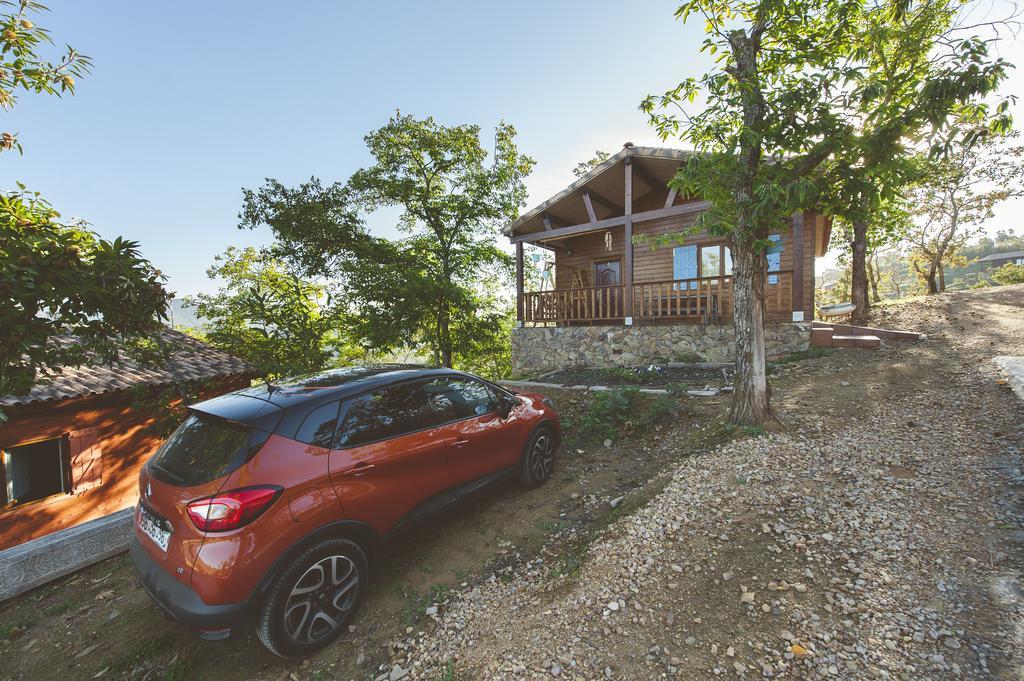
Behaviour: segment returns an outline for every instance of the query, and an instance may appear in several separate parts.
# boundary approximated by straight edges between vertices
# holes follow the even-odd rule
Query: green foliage
[[[1016,134],[1000,135],[990,132],[987,125],[972,115],[959,120],[959,126],[966,134],[953,142],[947,155],[929,161],[927,173],[912,197],[914,221],[906,236],[910,264],[929,294],[945,291],[945,268],[966,265],[967,261],[959,252],[967,241],[978,234],[986,221],[993,217],[996,204],[1024,194],[1024,146],[1017,143]]]
[[[1001,285],[1019,284],[1024,283],[1024,265],[1018,265],[1011,263],[1007,263],[992,271],[991,278]]]
[[[49,61],[39,54],[41,48],[54,42],[47,30],[35,25],[30,16],[46,10],[43,5],[27,0],[3,0],[0,4],[1,9],[14,8],[0,13],[0,108],[10,110],[16,105],[18,89],[34,93],[60,96],[64,93],[74,93],[75,79],[84,76],[91,67],[91,60],[68,45],[61,59],[54,62]],[[0,134],[0,151],[15,149],[21,152],[22,148],[15,134],[5,131]]]
[[[270,252],[249,247],[244,249],[231,247],[216,259],[208,274],[211,279],[221,279],[225,284],[214,294],[202,294],[185,299],[208,322],[202,333],[205,341],[249,362],[262,377],[273,378],[303,374],[321,370],[333,363],[346,363],[365,353],[350,342],[346,334],[348,315],[333,286],[305,279],[290,265]]]
[[[607,439],[614,441],[636,432],[642,432],[665,421],[679,411],[677,401],[668,396],[649,397],[641,393],[637,387],[625,387],[595,392],[583,412],[575,419],[567,419],[566,430],[576,430],[582,442],[599,442]]]
[[[496,228],[514,218],[526,200],[524,180],[534,163],[515,148],[515,129],[504,123],[498,125],[492,154],[482,147],[478,125],[442,126],[432,118],[420,119],[396,113],[385,126],[364,138],[375,163],[354,173],[346,183],[324,187],[316,178],[292,191],[269,179],[261,190],[246,192],[240,227],[247,228],[268,224],[279,241],[282,255],[308,273],[327,277],[338,286],[351,309],[351,333],[364,344],[382,352],[397,348],[424,349],[445,366],[485,367],[491,375],[508,370],[507,332],[512,307],[501,286],[511,279],[513,260],[495,243]],[[364,227],[365,216],[378,210],[393,208],[400,210],[398,227],[405,237],[394,241],[371,236]],[[500,358],[490,358],[500,348]]]
[[[114,360],[129,339],[153,334],[160,329],[159,321],[165,318],[168,301],[161,273],[139,254],[138,243],[118,238],[109,242],[79,224],[63,224],[58,213],[36,194],[21,192],[0,194],[0,330],[0,394],[25,394],[36,382],[38,374],[59,367]]]
[[[598,165],[610,158],[610,154],[604,151],[598,150],[591,159],[577,164],[573,169],[573,175],[578,179],[585,176]]]

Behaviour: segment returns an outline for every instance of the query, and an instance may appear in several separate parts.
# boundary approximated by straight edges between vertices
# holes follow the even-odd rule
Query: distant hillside
[[[185,328],[202,329],[205,325],[202,319],[198,316],[193,308],[186,306],[182,300],[176,298],[171,301],[169,312],[170,319],[168,324],[173,328]]]

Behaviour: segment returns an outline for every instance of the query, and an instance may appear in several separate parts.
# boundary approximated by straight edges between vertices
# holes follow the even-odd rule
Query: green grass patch
[[[191,662],[187,660],[179,658],[170,664],[164,672],[163,677],[163,681],[186,681],[187,679],[194,678],[192,666]]]
[[[9,640],[35,625],[36,619],[28,615],[20,615],[11,621],[0,623],[0,638]]]
[[[563,423],[567,431],[573,434],[576,443],[585,444],[607,440],[616,441],[635,432],[641,432],[665,422],[680,412],[680,405],[676,399],[667,395],[652,396],[640,393],[638,388],[626,387],[596,392],[579,412],[563,417]]]
[[[400,619],[404,627],[413,626],[425,613],[425,609],[432,604],[439,603],[447,599],[452,589],[450,584],[438,583],[431,586],[425,594],[419,594],[413,590],[404,590],[402,595],[405,600],[400,613]]]
[[[789,364],[806,360],[820,358],[829,356],[836,351],[831,348],[827,348],[811,347],[806,350],[794,352],[769,362],[769,366],[776,366]]]
[[[122,674],[141,664],[150,662],[172,648],[175,636],[172,632],[161,636],[147,637],[140,640],[128,651],[109,661],[107,666],[113,675]]]

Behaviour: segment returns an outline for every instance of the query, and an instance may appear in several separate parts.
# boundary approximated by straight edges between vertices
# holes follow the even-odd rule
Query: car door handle
[[[344,471],[344,475],[352,477],[360,477],[365,475],[375,468],[374,464],[370,464],[363,462],[359,462],[351,468]]]
[[[468,439],[460,437],[452,443],[452,447],[459,448],[463,447],[471,443]]]

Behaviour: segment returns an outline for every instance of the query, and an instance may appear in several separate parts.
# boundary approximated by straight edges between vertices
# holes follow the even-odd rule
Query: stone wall
[[[734,360],[735,346],[732,325],[681,324],[673,325],[526,327],[513,329],[512,336],[513,375],[518,377],[566,368],[585,366],[635,366],[673,361],[727,362]],[[807,323],[769,323],[766,329],[768,355],[782,354],[804,350],[809,347],[811,325]]]

